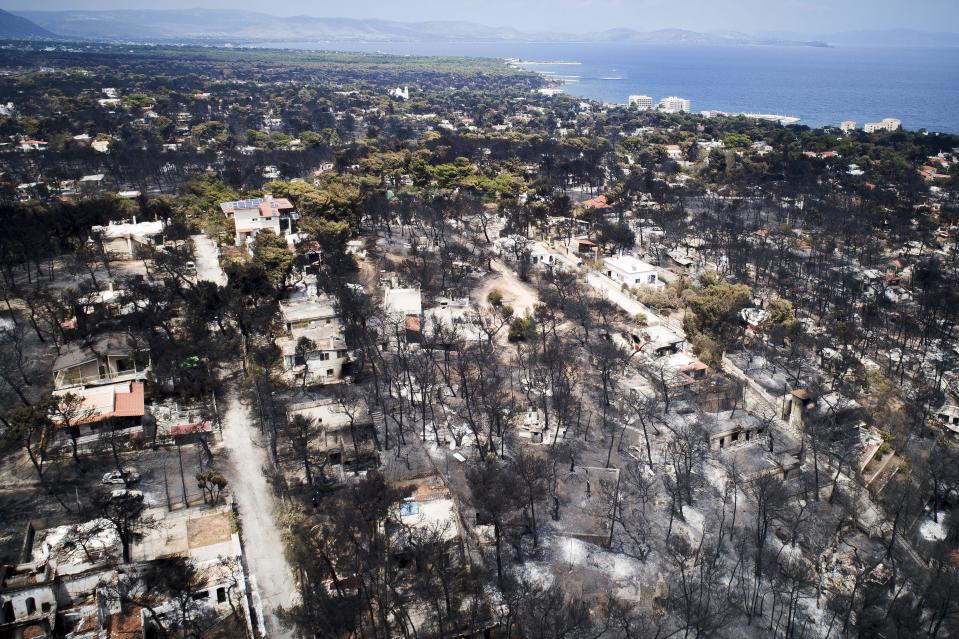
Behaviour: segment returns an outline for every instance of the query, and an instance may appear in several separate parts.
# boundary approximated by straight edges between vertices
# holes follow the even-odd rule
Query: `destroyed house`
[[[685,347],[686,339],[665,326],[659,325],[651,326],[631,328],[624,332],[625,336],[635,349],[654,356],[659,357],[680,352]]]
[[[366,471],[378,468],[381,462],[375,436],[373,419],[363,403],[351,407],[343,407],[337,401],[327,399],[290,405],[287,414],[288,421],[297,416],[312,420],[319,434],[311,439],[310,445],[312,452],[326,461],[322,466],[322,471],[328,480],[345,481],[350,476],[364,476]]]
[[[753,415],[741,410],[736,410],[717,413],[714,419],[707,420],[704,426],[709,442],[710,450],[720,450],[752,441],[762,437],[765,433],[767,425]]]
[[[338,325],[324,325],[315,328],[293,329],[289,335],[278,338],[275,343],[282,353],[284,371],[299,379],[306,378],[307,383],[318,382],[330,382],[341,378],[345,364],[349,361],[346,342]]]
[[[389,526],[389,532],[393,538],[393,559],[400,570],[417,570],[413,554],[408,550],[414,537],[419,533],[448,542],[455,542],[462,539],[459,516],[456,505],[448,488],[440,476],[436,474],[402,482],[397,487],[410,492],[408,496],[397,505],[394,517]]]
[[[130,336],[122,333],[105,333],[85,342],[72,342],[65,345],[53,365],[54,387],[60,389],[76,386],[91,386],[122,381],[145,379],[150,369],[150,358],[148,349],[137,345]]]
[[[340,326],[340,321],[333,300],[325,297],[314,299],[287,301],[280,302],[280,310],[284,331],[289,334],[298,329],[310,329],[322,327]]]

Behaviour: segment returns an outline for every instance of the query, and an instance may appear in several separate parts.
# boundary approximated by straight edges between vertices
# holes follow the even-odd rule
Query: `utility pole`
[[[187,495],[187,491],[185,483],[185,478],[183,468],[182,452],[181,447],[179,443],[177,443],[177,448],[182,491],[184,503],[185,507],[189,507],[189,504]]]
[[[215,389],[211,389],[211,393],[214,415],[216,423],[218,429],[222,434],[222,425],[219,414],[217,404]]]
[[[620,479],[621,474],[618,468],[617,471],[617,480],[614,492],[613,502],[611,514],[609,539],[608,540],[607,547],[611,547],[612,545],[615,526],[617,516]]]
[[[166,500],[168,508],[168,511],[172,511],[172,505],[170,495],[168,480],[166,463],[164,459],[163,475],[164,477],[164,485]]]

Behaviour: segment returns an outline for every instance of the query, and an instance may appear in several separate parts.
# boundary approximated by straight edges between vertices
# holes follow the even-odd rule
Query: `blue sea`
[[[676,44],[542,43],[313,43],[309,48],[374,51],[406,55],[459,55],[543,61],[577,61],[578,65],[527,65],[531,69],[567,82],[564,89],[571,95],[624,104],[630,94],[642,94],[658,98],[674,95],[690,99],[692,111],[712,110],[771,113],[798,116],[806,126],[835,125],[846,119],[862,123],[892,117],[902,120],[904,128],[959,133],[959,50],[953,49],[706,45]]]

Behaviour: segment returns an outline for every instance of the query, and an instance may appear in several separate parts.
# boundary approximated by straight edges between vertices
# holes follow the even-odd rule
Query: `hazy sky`
[[[327,0],[281,0],[266,4],[260,0],[60,0],[5,0],[2,5],[9,10],[122,9],[190,8],[195,7],[244,9],[279,15],[308,15],[330,17],[377,18],[406,21],[433,20],[465,20],[491,25],[506,25],[528,30],[557,30],[578,31],[623,27],[645,30],[673,27],[701,30],[733,29],[745,31],[832,31],[862,29],[910,28],[943,31],[959,31],[959,0],[355,0],[331,2]]]

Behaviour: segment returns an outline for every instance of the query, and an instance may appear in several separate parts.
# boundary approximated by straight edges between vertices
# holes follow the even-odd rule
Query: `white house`
[[[295,299],[280,301],[280,314],[285,334],[274,340],[283,357],[284,375],[294,379],[305,379],[307,383],[330,383],[342,378],[344,365],[349,361],[348,353],[343,331],[343,324],[339,316],[333,299],[323,295],[304,295]],[[299,347],[301,338],[305,338],[304,347]]]
[[[261,230],[270,230],[279,236],[289,238],[296,233],[295,225],[298,215],[289,200],[285,198],[277,198],[267,195],[266,197],[220,203],[220,207],[226,217],[234,220],[235,228],[235,246],[242,246],[254,238]]]
[[[297,380],[305,376],[307,383],[329,383],[341,379],[343,372],[343,367],[349,360],[346,343],[340,326],[335,325],[315,327],[317,328],[294,329],[290,334],[277,339],[276,344],[283,356],[284,372]],[[306,348],[298,347],[301,339],[305,339]]]
[[[535,242],[530,249],[530,259],[533,264],[541,264],[547,266],[551,266],[554,262],[553,254],[547,247],[540,242]]]
[[[111,223],[105,226],[92,226],[92,235],[101,243],[105,251],[122,259],[133,259],[136,255],[137,246],[152,246],[160,241],[165,225],[163,221],[156,221],[138,222],[134,221],[127,223]]]
[[[301,299],[280,301],[280,312],[285,332],[290,333],[297,330],[317,328],[325,326],[341,326],[341,322],[338,316],[333,299],[323,296],[315,299]]]
[[[661,287],[666,285],[657,279],[657,268],[635,257],[628,255],[620,255],[620,256],[604,258],[604,274],[614,281],[625,284],[631,287],[643,285],[644,286]]]
[[[541,242],[537,242],[532,245],[530,252],[530,258],[533,265],[540,265],[550,269],[555,268],[565,271],[572,272],[578,271],[582,265],[582,258],[577,255],[564,246],[558,248],[554,248],[546,245]]]

